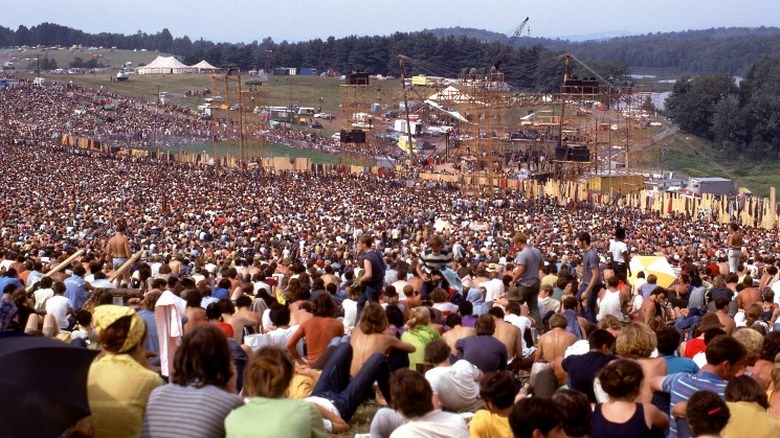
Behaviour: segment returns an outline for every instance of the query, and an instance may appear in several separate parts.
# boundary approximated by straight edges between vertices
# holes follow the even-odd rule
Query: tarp
[[[445,109],[437,103],[431,100],[425,100],[425,103],[433,108],[454,118],[464,123],[473,124],[469,121],[457,111],[450,111]]]
[[[194,72],[195,69],[182,63],[172,56],[169,57],[159,56],[153,61],[147,65],[136,69],[137,74],[178,74]]]

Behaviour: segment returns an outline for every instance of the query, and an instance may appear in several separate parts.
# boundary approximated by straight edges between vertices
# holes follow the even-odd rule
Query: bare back
[[[542,360],[552,363],[557,359],[563,357],[565,350],[577,341],[573,334],[569,333],[562,329],[558,328],[555,328],[540,337],[538,343],[538,348],[541,353],[537,356],[538,360]]]
[[[453,354],[457,354],[456,344],[457,340],[476,335],[475,329],[471,327],[466,327],[459,325],[452,328],[448,331],[443,334],[442,338],[447,344],[450,348]]]
[[[111,257],[120,258],[129,258],[130,256],[129,241],[123,234],[117,233],[108,241],[108,251]]]
[[[508,359],[513,357],[522,358],[522,342],[520,329],[512,324],[501,320],[496,320],[496,328],[493,337],[499,340],[506,346]]]
[[[360,370],[370,356],[376,353],[386,354],[391,348],[402,346],[407,344],[399,340],[395,336],[385,333],[376,333],[368,335],[363,334],[357,326],[351,334],[350,343],[353,348],[353,355],[350,370],[350,376],[355,376]],[[413,348],[409,343],[409,347]]]

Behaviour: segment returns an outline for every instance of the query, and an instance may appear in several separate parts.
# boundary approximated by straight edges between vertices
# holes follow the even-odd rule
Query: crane
[[[510,49],[511,50],[513,47],[514,41],[519,37],[529,21],[529,17],[526,17],[515,30],[503,48],[496,57],[496,60],[493,66],[495,73],[499,71],[504,58]]]

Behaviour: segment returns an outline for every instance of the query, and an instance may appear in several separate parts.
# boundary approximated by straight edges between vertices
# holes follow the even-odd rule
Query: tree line
[[[560,85],[563,68],[560,55],[567,52],[587,61],[602,76],[617,81],[625,80],[629,70],[664,69],[672,74],[679,73],[703,74],[712,73],[735,74],[770,53],[780,50],[780,28],[727,28],[622,37],[599,41],[571,42],[566,40],[524,37],[515,40],[509,49],[507,35],[472,29],[438,29],[407,33],[399,32],[386,36],[352,36],[341,38],[330,37],[295,43],[275,42],[269,37],[249,43],[217,43],[201,39],[193,41],[187,36],[174,37],[168,29],[152,34],[139,31],[131,35],[105,32],[94,34],[52,23],[43,23],[32,27],[20,26],[15,30],[0,26],[0,46],[72,45],[112,47],[123,49],[145,49],[174,54],[187,64],[194,64],[204,59],[215,66],[230,65],[246,70],[278,67],[315,68],[319,71],[349,72],[355,70],[396,77],[401,73],[396,57],[400,54],[425,61],[411,66],[407,74],[423,74],[454,77],[469,69],[489,69],[501,57],[507,82],[519,89],[548,92],[556,91]],[[589,75],[575,70],[574,74]]]
[[[744,79],[737,83],[734,77],[726,75],[685,76],[676,82],[666,104],[666,114],[685,131],[714,142],[721,151],[731,157],[757,161],[780,158],[780,52],[762,58],[744,72]]]

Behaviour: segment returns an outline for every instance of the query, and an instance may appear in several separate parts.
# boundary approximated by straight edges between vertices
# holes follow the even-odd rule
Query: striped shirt
[[[424,252],[420,258],[420,259],[424,266],[426,273],[430,274],[434,270],[440,271],[449,267],[453,260],[452,252],[442,248],[442,251],[438,254],[433,253],[432,251]]]
[[[698,391],[710,391],[715,393],[724,398],[725,389],[728,382],[717,375],[707,371],[701,371],[696,374],[679,373],[667,375],[662,382],[662,387],[663,391],[671,394],[670,415],[671,424],[669,438],[678,438],[677,421],[671,413],[677,403],[687,402],[694,393]]]
[[[206,437],[225,437],[224,420],[233,409],[243,405],[243,399],[237,395],[232,394],[212,385],[207,385],[200,388],[175,384],[168,384],[155,389],[150,396],[145,415],[141,437],[159,438],[172,437]]]

